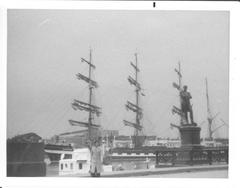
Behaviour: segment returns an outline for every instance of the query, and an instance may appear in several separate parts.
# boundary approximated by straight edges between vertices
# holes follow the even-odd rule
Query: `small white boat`
[[[59,162],[59,175],[65,175],[78,174],[85,175],[89,173],[91,158],[91,154],[89,148],[81,148],[79,149],[74,149],[71,153],[65,154],[61,154],[61,158]],[[112,170],[112,165],[103,165],[103,172],[111,172]]]

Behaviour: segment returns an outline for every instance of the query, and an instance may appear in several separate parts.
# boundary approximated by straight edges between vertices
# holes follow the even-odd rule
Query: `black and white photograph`
[[[7,177],[74,177],[105,178],[109,177],[168,178],[228,178],[229,150],[229,82],[230,36],[230,12],[225,10],[110,10],[84,9],[80,10],[28,9],[7,9],[7,16],[7,162]]]

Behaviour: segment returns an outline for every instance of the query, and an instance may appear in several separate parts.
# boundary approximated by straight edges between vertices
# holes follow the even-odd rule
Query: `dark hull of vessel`
[[[44,160],[44,154],[45,156],[44,147],[44,143],[7,143],[7,176],[10,177],[38,177],[45,176],[46,174],[46,166]]]

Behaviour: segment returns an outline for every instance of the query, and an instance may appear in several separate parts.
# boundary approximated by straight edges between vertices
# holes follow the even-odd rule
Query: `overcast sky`
[[[213,115],[220,112],[216,119],[214,127],[222,124],[221,119],[228,123],[229,41],[229,13],[225,11],[127,11],[93,10],[8,10],[8,62],[7,79],[8,83],[7,106],[7,133],[8,137],[29,132],[34,132],[45,138],[64,132],[75,130],[67,121],[71,119],[83,121],[87,121],[87,113],[80,111],[74,111],[71,106],[73,99],[88,101],[88,88],[86,82],[75,79],[77,72],[87,75],[88,67],[80,61],[81,56],[88,59],[90,46],[93,50],[93,62],[96,66],[94,73],[94,78],[100,86],[95,93],[96,104],[102,108],[102,117],[96,121],[104,128],[120,130],[120,133],[129,135],[133,133],[133,128],[123,126],[122,119],[134,120],[134,114],[127,111],[124,106],[127,100],[134,101],[134,89],[127,81],[128,74],[133,76],[133,69],[130,65],[130,61],[134,61],[134,52],[138,53],[140,72],[140,80],[146,96],[141,98],[141,105],[144,110],[143,126],[145,134],[166,137],[178,137],[178,131],[170,128],[170,123],[178,123],[179,118],[171,113],[172,105],[179,105],[178,91],[172,87],[172,82],[177,82],[177,76],[174,70],[180,60],[182,67],[183,83],[187,85],[193,97],[192,101],[195,121],[199,124],[203,121],[201,135],[206,137],[207,123],[206,124],[207,112],[205,86],[205,77],[208,77],[210,103]],[[214,136],[228,137],[228,128],[223,126]]]

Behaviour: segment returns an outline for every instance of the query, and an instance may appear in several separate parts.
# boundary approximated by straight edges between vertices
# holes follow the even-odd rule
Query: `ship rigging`
[[[205,79],[206,91],[207,107],[207,111],[208,117],[207,115],[208,129],[208,136],[207,140],[208,138],[211,142],[212,141],[214,140],[213,135],[217,130],[224,126],[228,126],[227,125],[222,119],[220,120],[224,123],[223,124],[215,128],[213,128],[213,123],[215,119],[219,114],[218,112],[217,114],[213,116],[211,111],[209,98],[208,89],[208,82],[207,78]]]
[[[75,110],[85,111],[88,112],[88,120],[87,122],[83,122],[74,120],[69,120],[69,123],[73,126],[78,126],[83,127],[88,129],[82,130],[87,133],[88,137],[87,139],[89,142],[93,142],[94,140],[98,138],[99,134],[100,125],[93,123],[95,116],[99,117],[101,113],[101,108],[93,104],[93,90],[97,88],[98,87],[98,83],[92,79],[93,70],[97,68],[96,67],[92,62],[92,51],[90,48],[89,60],[84,59],[86,58],[81,58],[81,62],[86,63],[88,66],[88,76],[86,76],[80,73],[76,74],[77,79],[85,81],[88,84],[89,88],[89,100],[88,102],[84,102],[79,100],[74,99],[73,103],[72,104],[72,108]]]
[[[128,101],[127,102],[126,106],[125,104],[126,109],[131,111],[135,113],[135,122],[131,122],[126,120],[123,120],[123,122],[125,126],[129,126],[134,128],[134,134],[132,137],[133,144],[136,149],[136,147],[140,147],[143,145],[144,139],[146,137],[140,135],[143,134],[143,128],[141,120],[142,120],[143,116],[143,109],[141,108],[139,103],[140,99],[140,93],[142,96],[146,96],[142,93],[142,88],[138,80],[138,78],[140,70],[138,66],[138,57],[136,52],[135,54],[135,64],[132,62],[130,62],[130,64],[133,68],[135,73],[135,78],[134,78],[130,76],[128,78],[129,83],[134,86],[135,90],[135,103]]]

